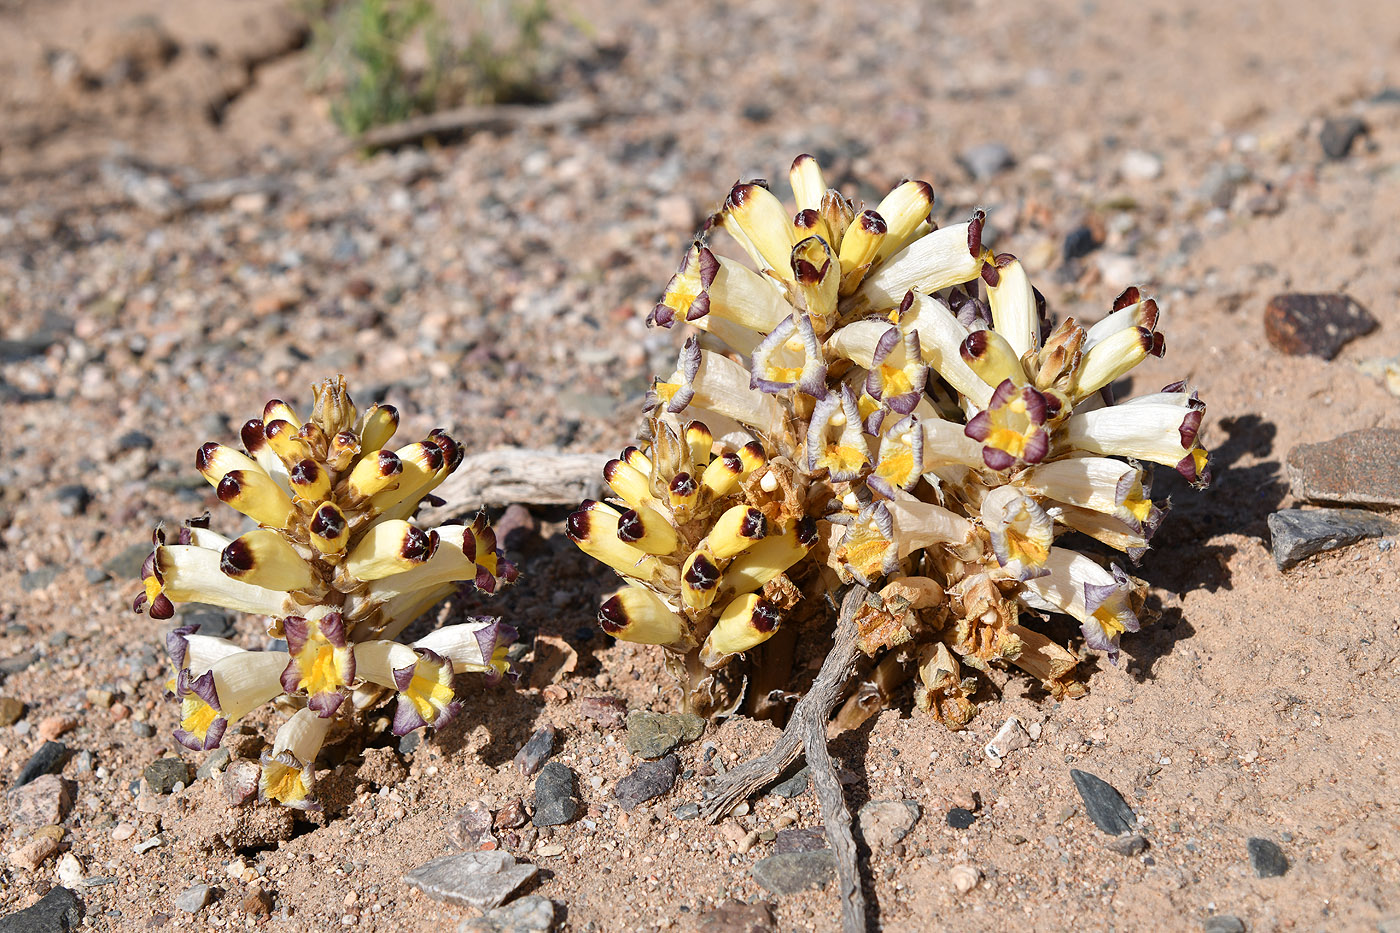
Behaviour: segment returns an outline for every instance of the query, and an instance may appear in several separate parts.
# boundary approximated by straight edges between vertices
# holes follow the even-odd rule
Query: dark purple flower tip
[[[999,408],[1004,406],[1014,398],[1018,391],[1014,382],[1009,378],[1002,381],[995,389],[988,403],[988,408]],[[974,336],[985,332],[974,332]]]
[[[519,577],[519,568],[514,562],[502,559],[498,559],[497,572],[497,576],[502,583],[507,584],[513,584]]]
[[[1203,411],[1194,408],[1187,411],[1179,427],[1179,434],[1182,447],[1189,450],[1194,446],[1203,416]]]
[[[401,692],[406,691],[411,683],[417,666],[417,661],[392,670],[392,676],[396,689]],[[420,656],[425,653],[422,649],[418,649]]]
[[[186,669],[181,672],[185,675],[181,693],[187,692],[192,693],[216,710],[221,708],[212,669],[208,670],[196,677],[191,677]]]
[[[1043,425],[1046,419],[1048,406],[1045,395],[1032,387],[1026,386],[1022,393],[1022,397],[1026,407],[1027,416],[1033,424]]]
[[[970,255],[974,258],[980,258],[983,252],[982,241],[982,235],[985,222],[985,212],[979,209],[974,211],[968,225],[968,248]]]
[[[1164,335],[1160,332],[1154,332],[1152,338],[1151,348],[1149,352],[1154,356],[1160,358],[1164,358],[1166,351],[1166,344]]]
[[[346,696],[342,691],[326,691],[312,696],[308,699],[307,706],[314,711],[322,718],[332,717]]]
[[[1116,666],[1119,653],[1119,647],[1116,639],[1110,639],[1105,632],[1096,622],[1088,621],[1081,624],[1081,631],[1084,637],[1086,645],[1093,650],[1104,652],[1109,662]]]
[[[1187,385],[1186,381],[1183,380],[1174,382],[1163,387],[1160,391],[1162,393],[1176,393],[1183,392]]]
[[[300,654],[305,645],[309,635],[309,624],[305,618],[298,616],[289,616],[282,619],[283,636],[288,646],[288,653],[294,656]]]
[[[399,697],[396,702],[391,729],[394,736],[403,736],[430,723],[418,713],[416,704],[404,697]]]
[[[872,473],[866,480],[867,484],[875,493],[884,498],[893,500],[895,497],[894,489],[888,481],[877,473]]]
[[[999,471],[1011,468],[1015,462],[1015,458],[1005,451],[991,446],[984,446],[982,452],[984,461],[988,468]]]
[[[693,322],[708,315],[710,311],[711,301],[707,292],[702,292],[693,299],[686,313],[686,322]]]
[[[146,557],[143,562],[140,573],[140,579],[145,580],[154,576],[158,576],[156,557],[156,551],[152,550]]]
[[[172,601],[162,593],[157,596],[150,604],[148,608],[149,617],[154,620],[161,621],[172,618],[175,613],[175,607]]]
[[[195,751],[208,751],[218,748],[226,731],[228,724],[226,719],[219,717],[212,721],[206,731],[203,740],[199,739],[194,733],[180,727],[173,729],[173,736],[180,745]]]
[[[133,612],[137,614],[144,614],[148,600],[146,592],[142,591],[134,599],[132,605]]]
[[[966,423],[964,430],[965,436],[980,442],[986,440],[991,430],[991,419],[988,412],[981,411]]]
[[[675,317],[674,310],[664,303],[657,303],[648,315],[646,319],[647,326],[657,326],[668,329],[673,326]]]
[[[287,665],[280,676],[280,682],[285,693],[292,694],[297,692],[301,678],[300,665],[294,657]]]
[[[495,593],[497,586],[497,578],[490,573],[485,567],[478,567],[473,583],[477,589],[483,593],[490,595]]]
[[[472,621],[485,621],[490,623],[476,630],[473,634],[478,643],[478,648],[484,661],[489,664],[498,645],[511,643],[503,640],[502,624],[499,619],[476,619]],[[444,659],[430,651],[426,651],[424,656],[441,663]]]
[[[187,636],[197,633],[200,626],[196,624],[178,626],[168,631],[164,637],[168,655],[177,669],[183,667],[188,647]]]
[[[336,648],[344,649],[348,647],[346,626],[342,615],[338,612],[331,612],[321,618],[318,622],[318,627],[322,636]]]
[[[1021,458],[1027,463],[1034,464],[1042,461],[1049,451],[1049,436],[1043,429],[1037,429],[1027,441]]]

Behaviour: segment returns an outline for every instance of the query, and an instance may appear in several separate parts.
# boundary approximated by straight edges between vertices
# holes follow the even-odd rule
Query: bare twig
[[[851,827],[851,816],[827,746],[826,727],[832,711],[854,670],[859,653],[854,616],[870,592],[860,585],[852,587],[843,598],[834,644],[809,692],[795,705],[792,717],[777,743],[766,753],[731,770],[715,797],[702,804],[702,814],[711,822],[716,822],[741,800],[773,782],[804,750],[810,767],[814,790],[821,806],[826,833],[835,854],[844,933],[858,933],[865,930],[865,904],[858,871],[856,849]]]
[[[483,506],[493,507],[516,503],[542,505],[574,505],[585,499],[599,497],[603,491],[601,470],[609,458],[608,454],[574,453],[516,448],[499,448],[466,457],[458,468],[433,493],[440,498],[457,506],[422,510],[422,515],[428,520],[449,518],[453,511],[469,511]]]
[[[460,107],[413,118],[367,131],[355,140],[356,146],[369,150],[402,146],[430,137],[456,137],[484,131],[508,131],[523,128],[554,128],[566,125],[596,123],[607,116],[603,109],[590,101],[572,100],[543,106],[511,104]]]

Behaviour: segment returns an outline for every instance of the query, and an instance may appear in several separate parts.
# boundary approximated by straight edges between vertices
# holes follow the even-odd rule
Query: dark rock
[[[130,431],[117,438],[117,451],[122,452],[139,449],[144,450],[151,449],[154,445],[153,438],[140,431]]]
[[[401,737],[397,744],[397,748],[401,755],[410,755],[418,746],[422,740],[421,730],[417,730],[409,733]]]
[[[146,722],[136,721],[132,721],[132,730],[135,735],[142,738],[151,738],[155,736],[156,732],[155,727]]]
[[[448,827],[448,841],[458,851],[468,851],[493,850],[497,848],[497,842],[492,834],[493,816],[490,809],[483,801],[477,800],[468,803],[454,813]]]
[[[1130,832],[1137,826],[1136,817],[1117,790],[1094,774],[1071,768],[1070,774],[1075,786],[1085,805],[1086,813],[1100,830],[1114,836]]]
[[[774,853],[805,852],[813,852],[828,849],[829,845],[823,825],[814,827],[789,828],[778,831],[774,837]]]
[[[808,792],[810,785],[810,770],[808,766],[804,766],[792,776],[773,786],[770,793],[789,799],[799,797]]]
[[[234,615],[219,609],[198,608],[182,612],[179,619],[179,625],[199,625],[198,634],[212,637],[229,638],[236,634]]]
[[[1385,87],[1370,98],[1370,102],[1374,104],[1400,104],[1400,87]]]
[[[699,804],[692,802],[685,802],[674,807],[672,811],[678,820],[689,820],[698,818],[700,814]]]
[[[1252,837],[1247,840],[1247,850],[1251,865],[1259,878],[1282,877],[1290,867],[1288,860],[1278,845],[1270,840],[1257,837]]]
[[[946,821],[948,825],[956,829],[967,829],[976,821],[976,815],[966,808],[956,807],[949,810],[946,815]]]
[[[680,744],[694,741],[702,735],[704,730],[704,720],[692,714],[661,714],[640,710],[634,710],[628,714],[626,745],[629,752],[648,759],[655,759],[666,755]]]
[[[1393,467],[1400,459],[1400,430],[1376,428],[1347,433],[1324,443],[1296,445],[1287,455],[1286,466],[1291,492],[1295,499],[1313,502],[1336,502],[1365,505],[1400,505],[1400,472]]]
[[[13,786],[20,787],[44,775],[57,773],[62,767],[67,755],[67,748],[64,743],[55,741],[46,741],[30,758],[23,767]]]
[[[1330,159],[1341,160],[1348,156],[1356,140],[1368,132],[1366,124],[1359,117],[1350,116],[1346,117],[1330,118],[1325,121],[1318,136],[1325,155]]]
[[[658,760],[643,762],[629,774],[620,779],[614,788],[613,796],[623,810],[629,812],[642,803],[667,793],[673,786],[679,771],[679,762],[675,755],[668,755]]]
[[[1245,933],[1246,927],[1240,919],[1232,915],[1225,914],[1223,915],[1216,915],[1206,919],[1203,925],[1204,933]]]
[[[785,852],[766,857],[755,863],[752,870],[754,880],[767,891],[779,896],[793,895],[812,888],[820,888],[836,878],[836,862],[834,854],[829,848],[817,851]]]
[[[1328,360],[1333,359],[1345,344],[1358,337],[1368,334],[1379,325],[1369,311],[1349,296],[1335,293],[1316,294],[1286,293],[1272,297],[1264,311],[1264,329],[1267,340],[1276,350],[1289,355],[1313,355]]]
[[[570,822],[576,816],[580,803],[576,788],[576,777],[573,771],[561,763],[551,762],[540,771],[535,783],[535,801],[532,822],[537,827],[560,825]]]
[[[193,778],[194,770],[189,763],[180,758],[166,757],[153,762],[144,769],[143,776],[151,792],[158,795],[171,794],[177,784],[189,785]]]
[[[749,904],[736,900],[727,900],[701,916],[698,923],[697,933],[771,933],[774,929],[775,921],[770,904],[761,902]]]
[[[46,588],[56,580],[61,572],[59,567],[42,567],[36,570],[25,573],[20,578],[20,588],[26,592],[32,592]]]
[[[1279,570],[1286,570],[1312,555],[1350,545],[1364,539],[1394,534],[1400,531],[1400,524],[1367,511],[1356,509],[1288,509],[1269,515],[1268,520],[1274,558]]]
[[[615,728],[623,724],[626,717],[626,702],[620,698],[607,696],[583,697],[579,703],[580,712],[584,717],[592,720],[606,728]]]
[[[1081,225],[1070,231],[1065,237],[1062,249],[1064,262],[1069,262],[1086,256],[1093,252],[1100,244],[1093,230],[1089,226]]]
[[[552,754],[554,746],[555,731],[553,727],[547,725],[537,730],[514,757],[514,763],[521,775],[528,778],[535,775]]]
[[[142,566],[152,550],[152,546],[147,540],[130,545],[122,551],[102,564],[102,569],[115,579],[124,581],[139,579]]]
[[[556,909],[554,903],[549,899],[539,895],[529,895],[504,906],[490,910],[482,917],[465,920],[458,928],[458,933],[547,933],[554,928]]]
[[[11,697],[0,697],[0,728],[12,725],[24,716],[26,706],[20,701]]]
[[[66,933],[81,926],[84,913],[84,905],[71,890],[64,887],[55,887],[34,904],[22,910],[0,917],[0,933]]]
[[[220,784],[220,789],[223,795],[232,805],[237,806],[247,803],[256,798],[259,786],[260,768],[257,762],[243,759],[237,759],[232,761],[224,772]]]
[[[10,820],[16,825],[32,828],[60,824],[72,807],[74,784],[55,774],[44,774],[24,785],[13,788],[6,795]]]
[[[0,683],[9,676],[27,670],[38,658],[37,653],[31,650],[22,652],[11,657],[0,660]]]
[[[190,887],[181,892],[174,900],[174,906],[185,913],[193,914],[197,913],[210,903],[215,897],[215,890],[212,886],[205,884],[198,884]]]
[[[921,815],[921,809],[914,800],[871,800],[862,807],[858,815],[858,823],[863,840],[872,851],[891,848],[909,833]]]
[[[72,517],[84,514],[92,500],[92,492],[80,484],[65,484],[57,489],[54,494],[55,498],[58,503],[60,514],[66,517]]]
[[[997,142],[989,142],[964,149],[956,158],[959,163],[974,180],[983,181],[991,178],[1003,171],[1015,166],[1014,156],[1004,144]]]
[[[111,579],[109,574],[105,571],[99,568],[93,567],[84,568],[84,578],[90,585],[98,585]]]
[[[1137,856],[1148,849],[1148,842],[1143,836],[1136,834],[1118,836],[1105,845],[1109,850],[1125,856]]]
[[[423,864],[403,876],[403,881],[431,898],[453,904],[488,909],[498,907],[516,890],[537,875],[538,869],[531,863],[516,864],[515,856],[503,851],[470,852],[440,857]]]

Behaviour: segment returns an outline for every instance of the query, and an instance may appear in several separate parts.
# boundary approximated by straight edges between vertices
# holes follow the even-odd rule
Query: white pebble
[[[976,887],[981,878],[980,872],[976,867],[968,865],[958,865],[951,869],[949,873],[950,880],[959,894],[966,894]]]
[[[56,873],[60,881],[66,885],[73,885],[83,880],[85,875],[81,862],[71,853],[66,853],[60,859],[56,868]]]

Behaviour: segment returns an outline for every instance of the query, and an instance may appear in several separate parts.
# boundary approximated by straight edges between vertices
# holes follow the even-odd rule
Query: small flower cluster
[[[589,503],[569,520],[573,540],[630,580],[603,608],[601,624],[618,638],[667,645],[683,669],[720,667],[784,627],[823,617],[822,598],[838,579],[882,588],[856,619],[873,669],[861,705],[917,674],[919,704],[955,728],[967,723],[976,682],[961,672],[1010,661],[1031,673],[1058,697],[1082,695],[1075,655],[1032,627],[1038,611],[1066,612],[1080,623],[1086,645],[1116,659],[1120,633],[1137,630],[1146,586],[1115,563],[1078,549],[1091,538],[1137,561],[1147,549],[1167,505],[1150,499],[1150,465],[1170,466],[1197,487],[1209,483],[1208,458],[1197,437],[1205,405],[1181,383],[1115,405],[1108,387],[1149,355],[1164,355],[1156,302],[1132,287],[1090,328],[1069,319],[1050,329],[1043,302],[1019,261],[983,244],[984,216],[941,229],[930,222],[933,189],[922,181],[905,181],[869,210],[828,188],[816,160],[804,154],[791,167],[794,214],[760,181],[736,185],[674,274],[648,323],[692,326],[673,374],[655,382],[649,401],[649,449],[629,448],[605,475],[620,503]],[[756,267],[712,252],[708,236],[719,228],[731,235]]]
[[[439,729],[459,711],[453,676],[470,670],[498,679],[507,668],[505,652],[515,633],[497,619],[479,619],[439,629],[408,645],[395,640],[417,617],[465,582],[491,594],[518,574],[498,553],[494,533],[483,518],[424,531],[409,521],[420,504],[462,461],[462,447],[441,429],[394,451],[388,446],[400,420],[394,407],[376,404],[359,414],[339,376],[315,387],[314,413],[304,424],[284,401],[274,400],[240,431],[245,453],[212,441],[199,448],[195,465],[223,500],[258,526],[231,540],[209,529],[208,516],[185,523],[172,543],[158,527],[134,609],[161,620],[172,618],[176,602],[201,602],[269,618],[268,635],[285,640],[286,650],[248,651],[230,640],[197,634],[197,626],[179,626],[165,638],[175,672],[167,687],[182,705],[176,740],[195,751],[217,748],[231,723],[272,701],[292,711],[262,761],[261,795],[287,806],[313,808],[312,779],[316,755],[337,723],[345,732],[357,713],[396,695],[393,732],[401,735],[426,725]]]

